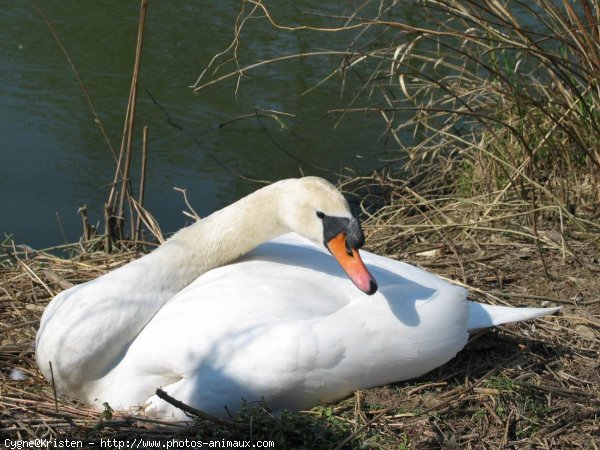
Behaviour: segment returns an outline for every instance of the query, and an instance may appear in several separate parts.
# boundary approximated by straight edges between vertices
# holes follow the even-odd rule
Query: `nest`
[[[391,206],[364,222],[369,244],[374,251],[417,264],[468,287],[472,300],[516,306],[563,306],[561,313],[538,320],[504,326],[473,335],[465,349],[450,362],[418,379],[355,393],[350,399],[304,412],[272,415],[265,404],[249,408],[231,423],[215,423],[200,416],[192,424],[156,421],[128,412],[94,410],[56,394],[51,385],[40,373],[35,360],[34,342],[41,314],[52,297],[69,286],[90,280],[141,255],[140,251],[130,248],[116,254],[89,251],[80,244],[44,252],[21,247],[3,247],[7,255],[0,263],[0,434],[8,439],[80,439],[89,444],[104,439],[181,440],[199,436],[206,439],[272,440],[280,448],[350,448],[368,446],[382,448],[457,448],[470,449],[538,446],[542,448],[599,448],[600,412],[600,290],[597,234],[578,231],[564,232],[558,236],[539,230],[540,239],[534,240],[520,227],[522,234],[486,232],[481,225],[476,233],[472,222],[466,234],[464,226],[448,226],[458,220],[465,203],[429,208],[426,221],[422,213],[424,202],[403,193],[403,204],[396,204],[393,217]],[[397,183],[379,189],[400,189]],[[442,215],[447,226],[437,226]]]

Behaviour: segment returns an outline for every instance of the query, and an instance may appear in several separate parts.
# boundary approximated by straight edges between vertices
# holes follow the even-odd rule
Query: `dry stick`
[[[159,243],[163,243],[165,240],[162,232],[156,220],[148,211],[141,207],[133,197],[129,197],[132,209],[132,215],[134,210],[142,220],[147,229],[153,234],[155,238]]]
[[[38,276],[36,272],[27,265],[24,261],[20,260],[18,260],[20,266],[23,267],[32,281],[34,280],[43,286],[43,287],[50,296],[50,297],[54,297],[55,294],[42,279]]]
[[[528,294],[513,293],[495,292],[491,292],[489,293],[501,297],[514,298],[518,298],[539,300],[571,305],[575,304],[573,300],[565,299],[559,299],[552,297]]]
[[[66,280],[50,269],[42,269],[41,271],[44,276],[49,280],[57,284],[63,289],[68,289],[74,286],[74,284]]]
[[[85,204],[78,209],[78,213],[80,214],[82,220],[82,224],[83,238],[84,242],[88,242],[91,238],[93,234],[93,230],[91,224],[90,226],[89,220],[87,214],[87,207]]]
[[[147,165],[148,137],[148,126],[144,126],[143,129],[142,152],[141,174],[140,178],[140,182],[139,199],[138,201],[140,208],[143,208]],[[134,238],[135,242],[139,239],[141,232],[142,219],[140,214],[138,213],[137,223]]]
[[[184,202],[187,207],[191,212],[185,211],[184,209],[183,214],[197,221],[201,220],[201,218],[199,214],[195,211],[189,202],[187,196],[187,190],[185,189],[174,187],[173,189],[177,191],[182,193],[184,200]]]
[[[535,184],[532,184],[531,187],[532,191],[531,206],[532,213],[531,214],[533,230],[533,233],[535,237],[535,242],[538,253],[541,260],[542,264],[546,277],[550,280],[554,279],[549,272],[547,264],[541,249],[540,238],[537,228],[537,219],[535,211],[536,209],[536,198],[535,200],[536,193]],[[534,179],[535,173],[534,175],[533,157],[530,151],[530,166],[531,178]]]
[[[36,320],[32,320],[24,322],[18,324],[5,327],[4,326],[1,330],[3,334],[9,331],[21,328],[28,326],[35,325],[39,324],[39,319],[34,319]]]
[[[200,148],[204,148],[202,144],[194,134],[179,124],[175,122],[166,110],[154,97],[150,91],[146,88],[146,93],[148,94],[152,101],[163,113],[168,124],[181,131],[186,135]],[[221,168],[239,178],[261,184],[267,185],[271,183],[270,181],[255,178],[248,175],[245,175],[233,169],[226,164],[214,153],[209,153],[208,156],[214,160]]]
[[[568,398],[574,398],[582,402],[590,403],[595,404],[600,404],[600,400],[595,393],[591,393],[583,391],[577,390],[544,385],[540,384],[536,384],[524,382],[519,382],[519,384],[526,387],[540,390],[560,396]]]
[[[61,220],[60,215],[57,210],[56,214],[55,212],[57,223],[61,232],[65,244],[67,244],[69,242],[66,236],[66,234]]]
[[[195,85],[193,87],[193,92],[197,93],[197,92],[226,79],[236,76],[241,77],[247,72],[261,66],[294,59],[304,59],[313,56],[333,56],[331,57],[339,56],[344,57],[353,55],[357,57],[358,53],[350,53],[343,51],[315,51],[311,52],[307,52],[291,54],[257,62],[238,69],[223,75],[219,77],[204,83]]]
[[[188,405],[172,397],[160,388],[156,389],[156,395],[161,399],[190,415],[213,422],[220,425],[232,428],[247,430],[248,426],[243,424],[219,418],[211,415]]]
[[[117,187],[119,179],[124,179],[125,177],[121,167],[122,167],[127,133],[130,113],[131,113],[132,95],[132,89],[130,85],[130,89],[123,128],[123,129],[121,142],[117,164],[107,203],[107,207],[110,211],[111,216],[115,212],[116,204]]]
[[[552,437],[566,430],[569,426],[577,422],[590,418],[599,414],[600,412],[600,408],[590,408],[583,411],[573,414],[569,416],[565,419],[560,419],[558,423],[547,426],[536,432],[534,436],[543,436]]]
[[[371,425],[377,421],[391,410],[393,408],[389,407],[383,410],[378,414],[359,428],[352,433],[339,443],[333,450],[340,450],[346,444],[360,433],[366,429]]]
[[[106,132],[97,112],[94,104],[84,84],[82,79],[69,55],[60,38],[49,20],[35,0],[34,0],[33,5],[37,11],[44,20],[74,73],[79,83],[81,89],[84,95],[96,122],[97,123],[106,142],[113,155],[116,162],[117,160],[117,156],[113,146]]]
[[[135,79],[135,62],[134,65],[134,72],[128,100],[118,160],[109,195],[104,207],[104,216],[105,230],[104,235],[105,245],[105,251],[109,253],[111,249],[110,244],[116,239],[122,239],[122,214],[117,213],[115,218],[115,211],[117,207],[117,187],[120,179],[127,180],[128,176],[122,168],[125,152],[130,121],[130,117],[132,113],[133,95]],[[144,0],[142,0],[142,10],[140,14],[140,21],[142,14],[145,15]],[[120,227],[119,236],[115,236],[116,229]],[[141,25],[139,23],[138,28],[138,45],[139,43],[139,29]],[[138,46],[136,44],[136,62],[138,54],[137,51]],[[115,220],[118,220],[118,224],[115,224]]]
[[[55,405],[55,409],[57,414],[59,413],[58,407],[57,394],[53,370],[52,363],[53,362],[49,361],[49,365],[53,390],[54,401]]]
[[[214,55],[211,60],[202,72],[193,86],[189,86],[194,88],[198,85],[206,73],[210,71],[214,74],[217,73],[221,66],[229,61],[233,61],[239,70],[239,64],[237,55],[239,44],[239,37],[245,24],[254,14],[258,7],[256,4],[246,16],[244,16],[246,2],[242,2],[242,7],[236,18],[234,29],[234,37],[232,41],[226,49]],[[224,62],[219,64],[213,68],[214,63],[222,56],[226,55],[233,48],[233,56],[229,58]],[[235,91],[236,95],[239,87],[240,79],[238,78]]]
[[[109,193],[109,200],[104,204],[103,213],[104,222],[105,226],[103,239],[104,241],[104,250],[107,254],[111,252],[111,243],[114,239],[112,223],[113,213],[114,209],[109,205],[111,205],[110,200],[111,195]],[[117,162],[117,172],[119,169],[119,165]],[[111,187],[111,193],[114,188],[114,184],[112,189]]]
[[[129,114],[126,118],[126,129],[127,129],[123,175],[118,211],[119,229],[122,238],[122,228],[124,213],[124,204],[126,196],[130,198],[130,181],[129,177],[131,162],[131,148],[132,144],[135,119],[135,113],[137,98],[137,91],[140,61],[141,61],[141,54],[143,43],[143,36],[148,0],[142,0],[141,5],[136,49],[136,53],[129,100],[130,102]]]
[[[35,434],[31,428],[26,425],[22,419],[15,419],[17,418],[13,419],[19,426],[20,427],[30,435],[28,436],[34,436]],[[0,429],[0,431],[13,431],[16,429],[12,427],[7,427],[9,428],[4,428]],[[3,417],[3,424],[4,422],[8,423],[8,421],[6,421]]]

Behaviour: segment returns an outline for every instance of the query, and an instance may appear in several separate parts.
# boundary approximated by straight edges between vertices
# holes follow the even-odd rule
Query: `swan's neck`
[[[84,390],[87,381],[104,377],[120,360],[128,347],[161,307],[180,291],[208,270],[231,262],[260,244],[290,230],[280,219],[279,182],[260,190],[180,231],[153,252],[99,278],[61,293],[47,308],[42,319],[37,338],[37,358],[42,372],[47,372],[48,361],[52,361],[56,378],[62,382],[60,388],[71,391]]]
[[[162,262],[157,274],[163,279],[164,285],[177,292],[208,270],[230,263],[259,245],[290,230],[279,218],[279,197],[275,195],[278,185],[273,185],[258,191],[180,231],[154,252],[155,258]]]

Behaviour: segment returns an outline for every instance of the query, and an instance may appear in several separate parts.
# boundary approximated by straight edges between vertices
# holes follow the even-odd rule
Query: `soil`
[[[483,241],[388,241],[386,253],[467,285],[472,300],[516,306],[563,306],[558,314],[529,322],[502,326],[473,335],[465,349],[447,364],[415,380],[358,392],[349,399],[305,413],[275,417],[269,414],[242,418],[253,438],[272,437],[281,448],[454,448],[459,449],[506,448],[600,448],[600,245],[593,234],[571,234],[565,243],[559,233],[539,245],[495,235]],[[119,412],[96,412],[66,398],[55,398],[53,390],[37,369],[32,348],[41,312],[52,296],[69,285],[91,279],[140,255],[136,250],[113,255],[97,252],[77,252],[67,259],[26,249],[11,248],[0,272],[0,433],[3,439],[80,438],[97,443],[100,438],[147,438],[163,440],[188,436],[245,437],[249,434],[201,420],[191,427],[153,421]],[[17,368],[26,379],[14,381],[10,373]]]

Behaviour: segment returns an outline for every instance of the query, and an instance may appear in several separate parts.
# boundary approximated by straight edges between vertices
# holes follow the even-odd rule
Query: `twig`
[[[190,213],[186,211],[183,211],[183,214],[197,221],[201,219],[199,215],[193,208],[189,202],[187,196],[187,190],[182,188],[174,187],[173,189],[179,192],[181,192],[184,198],[184,202],[189,210],[192,212]]]
[[[58,403],[56,387],[52,363],[51,361],[48,362],[50,370],[53,392],[54,400],[55,410],[58,415],[59,412],[58,407]]]
[[[83,236],[83,240],[86,242],[93,238],[96,230],[92,227],[89,221],[87,214],[87,207],[88,206],[84,205],[77,209],[79,214],[80,214],[82,221]]]
[[[575,399],[581,402],[596,404],[600,404],[600,399],[596,393],[591,394],[591,393],[579,390],[561,388],[559,387],[523,382],[518,382],[523,386],[530,388],[538,389],[547,392],[566,397]]]
[[[378,414],[356,430],[340,442],[333,450],[338,450],[342,449],[345,445],[366,429],[371,425],[376,422],[393,409],[390,407],[384,409]]]
[[[49,280],[57,284],[62,288],[64,289],[68,289],[74,286],[74,284],[68,281],[61,277],[50,269],[43,269],[42,274]]]
[[[4,327],[0,330],[4,333],[8,332],[9,331],[19,329],[28,326],[35,325],[39,324],[39,320],[35,319],[37,320],[32,320],[13,325]]]
[[[172,397],[160,388],[156,390],[156,395],[161,399],[181,410],[187,414],[224,426],[237,429],[248,429],[247,425],[219,418],[211,415],[188,405]]]
[[[105,130],[102,122],[97,112],[93,101],[87,90],[79,73],[69,55],[58,34],[49,20],[43,11],[38,5],[36,0],[33,0],[33,4],[35,8],[47,25],[62,52],[75,75],[92,113],[94,117],[94,120],[98,125],[105,141],[110,149],[116,163],[117,160],[117,156],[114,148]]]
[[[513,293],[497,292],[490,292],[491,294],[502,297],[513,298],[518,298],[539,300],[552,302],[556,303],[567,304],[573,304],[575,303],[571,300],[558,299],[551,297],[528,294]]]
[[[137,102],[137,93],[139,70],[141,59],[141,55],[143,44],[143,37],[148,0],[142,0],[141,5],[135,58],[128,107],[125,124],[125,128],[126,132],[121,146],[121,150],[125,149],[124,152],[125,157],[122,181],[119,204],[117,212],[118,222],[118,229],[122,237],[122,226],[124,215],[124,205],[125,199],[131,197],[131,186],[129,177],[130,171],[132,151],[132,147],[135,119],[135,114]],[[134,232],[132,228],[131,232],[132,236]]]
[[[317,56],[340,56],[349,58],[354,55],[344,51],[312,51],[314,52],[309,52],[286,55],[262,61],[243,67],[201,84],[198,79],[198,83],[193,86],[193,91],[197,92],[231,77],[236,76],[241,76],[246,72],[255,69],[264,65],[271,64],[288,60],[301,59]]]
[[[147,163],[148,139],[148,126],[143,126],[142,156],[139,197],[138,203],[143,209],[144,199],[146,177]],[[134,236],[134,240],[136,241],[140,238],[141,230],[142,218],[138,213],[136,229]]]
[[[158,223],[154,217],[144,208],[140,206],[136,200],[132,197],[130,197],[131,207],[132,205],[132,211],[135,211],[141,219],[144,224],[147,228],[153,235],[157,239],[159,243],[163,243],[165,239]]]
[[[152,94],[148,89],[145,89],[152,101],[163,113],[167,122],[173,127],[183,132],[187,136],[212,159],[225,171],[235,176],[248,181],[251,181],[258,184],[265,185],[271,184],[271,181],[259,179],[242,173],[233,169],[224,162],[213,152],[208,153],[207,149],[203,148],[201,141],[191,132],[176,122],[174,120],[167,111]]]
[[[55,293],[51,290],[45,282],[39,278],[39,276],[26,264],[22,260],[18,260],[19,264],[24,268],[30,277],[31,279],[36,281],[43,286],[50,296],[50,297],[54,297]]]

